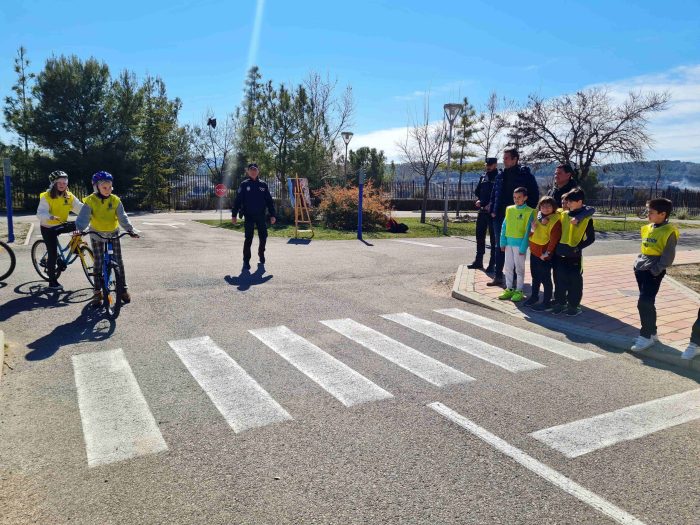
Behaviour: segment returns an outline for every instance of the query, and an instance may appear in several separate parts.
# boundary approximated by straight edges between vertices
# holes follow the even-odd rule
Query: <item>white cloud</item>
[[[375,148],[378,150],[383,150],[388,161],[403,162],[400,149],[396,146],[397,142],[401,142],[405,141],[408,129],[406,126],[400,127],[385,129],[362,134],[357,134],[353,137],[349,147],[354,150],[364,147]]]

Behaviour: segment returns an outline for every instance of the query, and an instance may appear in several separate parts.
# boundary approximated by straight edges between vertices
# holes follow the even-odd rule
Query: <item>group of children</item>
[[[113,194],[113,177],[109,172],[99,171],[92,176],[93,193],[85,198],[82,203],[68,189],[68,175],[62,171],[54,171],[49,176],[49,189],[40,195],[40,200],[37,211],[37,215],[40,221],[42,235],[47,247],[47,273],[49,277],[48,287],[55,291],[64,290],[56,278],[57,246],[57,238],[59,234],[77,230],[79,232],[86,230],[89,226],[90,230],[107,237],[113,237],[113,257],[121,268],[124,276],[124,268],[119,239],[116,235],[121,227],[134,237],[138,237],[126,213],[119,197]],[[94,257],[94,269],[95,273],[93,303],[98,304],[102,301],[100,277],[104,258],[104,240],[91,235],[91,241]],[[124,289],[122,293],[122,301],[127,304],[131,300],[124,277]],[[75,223],[67,222],[70,211],[78,215]]]
[[[557,209],[557,203],[551,196],[541,197],[536,210],[526,205],[527,189],[520,187],[514,190],[514,205],[508,207],[501,231],[500,247],[505,253],[504,271],[506,280],[506,288],[498,299],[519,302],[524,299],[524,286],[526,254],[530,248],[530,269],[532,277],[532,293],[524,303],[537,311],[550,311],[554,314],[578,315],[582,312],[580,306],[583,290],[582,267],[582,250],[595,241],[595,232],[591,218],[596,210],[584,204],[585,192],[577,187],[562,196],[562,210]],[[543,301],[539,303],[540,286],[543,290]]]
[[[515,189],[513,197],[514,204],[506,209],[499,245],[505,256],[504,270],[507,287],[498,299],[519,302],[524,299],[524,281],[526,253],[530,249],[531,294],[524,304],[537,311],[550,311],[554,314],[579,315],[582,311],[580,306],[583,290],[583,266],[582,251],[596,240],[592,217],[596,210],[584,204],[585,194],[579,186],[562,196],[562,208],[558,209],[554,198],[547,196],[540,198],[536,210],[526,205],[527,189],[520,187]],[[657,198],[647,202],[649,224],[641,228],[641,252],[634,262],[634,271],[640,293],[637,306],[641,322],[640,334],[630,349],[637,352],[650,348],[657,340],[655,299],[667,268],[673,264],[679,232],[675,225],[668,221],[674,206],[669,199]],[[689,345],[682,355],[683,359],[691,359],[698,354],[700,342],[700,310]],[[540,286],[543,290],[543,302],[539,302]]]

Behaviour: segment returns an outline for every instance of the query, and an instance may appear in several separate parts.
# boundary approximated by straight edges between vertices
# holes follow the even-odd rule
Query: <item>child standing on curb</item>
[[[641,322],[640,334],[630,349],[636,352],[646,350],[659,340],[657,336],[655,299],[667,268],[673,264],[679,232],[675,225],[669,223],[669,218],[672,211],[672,203],[669,199],[659,198],[648,201],[647,206],[649,223],[641,228],[641,251],[634,263],[634,270],[640,293],[637,305]]]
[[[562,236],[555,250],[555,303],[551,312],[556,315],[566,311],[567,316],[576,316],[582,312],[580,305],[583,292],[583,285],[582,250],[592,244],[595,240],[595,232],[589,208],[584,206],[585,192],[579,186],[564,196],[568,204],[568,210],[561,213]]]
[[[501,231],[500,242],[501,249],[505,254],[504,270],[506,281],[506,289],[498,298],[502,300],[510,300],[517,303],[522,300],[524,296],[523,292],[526,254],[528,247],[528,235],[534,215],[534,209],[526,205],[527,189],[523,187],[517,187],[513,194],[514,205],[507,207]],[[516,273],[517,282],[514,289],[513,276],[514,269]]]
[[[537,311],[545,311],[551,309],[551,302],[553,290],[552,275],[552,259],[557,244],[561,237],[561,215],[556,209],[556,202],[553,197],[547,196],[541,198],[538,204],[538,219],[532,222],[529,239],[530,255],[530,268],[532,279],[532,288],[531,295],[524,304]],[[540,284],[543,288],[543,302],[538,304]]]

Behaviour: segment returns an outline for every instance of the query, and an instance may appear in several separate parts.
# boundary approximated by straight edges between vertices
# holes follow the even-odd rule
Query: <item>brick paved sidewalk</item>
[[[548,327],[609,343],[620,348],[628,349],[639,334],[640,323],[637,309],[638,289],[632,268],[636,254],[593,256],[584,257],[584,290],[582,303],[583,313],[573,318],[562,315],[555,316],[547,312],[540,313],[510,301],[501,301],[496,298],[502,293],[502,288],[485,286],[492,278],[482,271],[468,270],[465,264],[458,269],[452,295],[457,298],[517,316]],[[678,350],[686,347],[689,341],[691,326],[695,322],[700,304],[700,296],[696,293],[667,275],[663,281],[656,301],[658,314],[657,324],[659,338],[663,344],[655,346],[647,355],[653,355],[655,350],[674,358],[673,362],[687,367],[688,363],[678,359]],[[700,263],[700,250],[678,251],[674,264]],[[530,291],[529,267],[526,273],[526,298]],[[700,358],[692,360],[693,368],[700,370]]]

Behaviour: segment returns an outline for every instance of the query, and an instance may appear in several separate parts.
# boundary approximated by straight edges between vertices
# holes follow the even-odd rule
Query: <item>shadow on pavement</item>
[[[287,243],[287,244],[298,245],[307,245],[311,243],[312,239],[289,239]]]
[[[61,292],[48,290],[44,281],[32,281],[18,285],[14,289],[14,293],[21,296],[2,304],[0,311],[0,322],[5,321],[17,314],[31,311],[49,308],[64,307],[72,303],[81,302],[75,300],[75,294],[79,292]]]
[[[269,275],[263,276],[265,272],[265,267],[261,262],[254,273],[250,273],[249,269],[243,269],[239,276],[234,276],[228,275],[224,277],[225,281],[230,285],[237,287],[239,291],[247,291],[251,286],[263,284],[273,278],[273,275]]]
[[[363,239],[360,239],[360,243],[361,242],[367,246],[373,247],[374,245],[368,242]]]
[[[97,342],[106,340],[113,334],[116,325],[114,320],[105,318],[102,312],[102,308],[95,308],[90,304],[91,294],[85,294],[85,304],[79,317],[74,320],[54,328],[52,332],[30,343],[27,347],[33,350],[24,357],[29,361],[37,361],[51,357],[63,346],[84,342]]]

